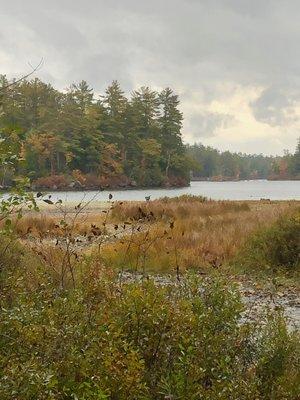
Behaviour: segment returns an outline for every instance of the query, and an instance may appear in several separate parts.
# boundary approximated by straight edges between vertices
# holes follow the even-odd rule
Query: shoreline
[[[189,184],[180,186],[137,186],[113,187],[97,188],[99,187],[92,188],[88,187],[88,188],[83,187],[81,188],[75,187],[77,188],[64,187],[66,188],[55,188],[41,187],[27,188],[26,190],[27,192],[50,191],[55,193],[64,192],[102,192],[109,191],[113,192],[120,191],[146,190],[169,190],[186,188],[190,187],[190,182]],[[0,189],[0,194],[4,194],[12,190],[16,187],[11,186],[4,189]]]
[[[276,178],[272,178],[270,177],[266,178],[260,177],[262,178],[254,178],[246,179],[248,178],[242,179],[224,179],[202,178],[197,179],[193,178],[190,182],[233,182],[252,181],[300,181],[300,178],[298,177],[294,177],[282,178],[284,177]]]
[[[128,185],[130,186],[97,187],[77,187],[79,186],[73,187],[68,186],[59,188],[55,187],[47,187],[37,186],[25,188],[27,192],[50,191],[54,193],[65,192],[101,192],[110,191],[114,192],[119,191],[150,190],[173,190],[187,188],[191,187],[191,183],[196,182],[219,183],[246,182],[264,181],[271,182],[285,182],[289,181],[294,182],[300,181],[300,177],[276,178],[276,177],[244,179],[215,179],[213,177],[209,178],[192,178],[186,185],[162,186],[136,186]],[[13,186],[8,186],[4,187],[0,187],[0,195],[8,192],[16,188]]]

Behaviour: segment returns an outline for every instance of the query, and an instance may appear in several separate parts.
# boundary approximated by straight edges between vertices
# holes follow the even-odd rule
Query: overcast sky
[[[37,75],[62,90],[75,81],[85,79],[97,92],[101,92],[114,78],[119,81],[126,92],[143,85],[158,89],[169,86],[180,95],[184,121],[183,136],[185,142],[201,142],[218,148],[253,153],[282,154],[284,148],[294,151],[300,130],[300,0],[98,0],[0,0],[0,72],[12,76],[19,76],[29,70],[28,62],[35,66],[42,57],[45,63]]]

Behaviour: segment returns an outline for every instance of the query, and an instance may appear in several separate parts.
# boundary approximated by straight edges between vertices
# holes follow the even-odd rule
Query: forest
[[[54,185],[58,187],[76,183],[83,186],[103,186],[107,185],[134,186],[185,185],[188,181],[190,167],[181,138],[182,114],[178,108],[179,102],[178,97],[171,89],[167,88],[158,93],[145,86],[132,92],[130,99],[126,98],[118,83],[114,81],[106,90],[104,95],[97,96],[85,81],[71,85],[64,94],[38,79],[20,81],[2,92],[0,125],[2,141],[2,146],[7,146],[11,154],[17,154],[24,160],[17,173],[28,176],[39,185]],[[9,173],[14,168],[6,168],[1,179],[5,185],[10,178]],[[0,87],[7,87],[7,79],[1,76]]]
[[[286,151],[284,156],[268,156],[261,154],[250,154],[234,153],[227,151],[222,152],[211,147],[200,144],[187,145],[187,155],[199,166],[197,170],[192,170],[192,179],[231,180],[256,179],[300,179],[300,138],[295,153],[293,154]]]
[[[62,92],[37,78],[24,80],[10,85],[6,77],[2,74],[0,81],[0,139],[1,152],[0,183],[2,190],[12,185],[17,177],[25,177],[30,179],[32,188],[67,189],[88,189],[122,187],[185,186],[192,179],[227,180],[250,179],[298,179],[300,174],[300,142],[294,155],[288,153],[281,157],[223,152],[201,144],[185,145],[182,139],[182,131],[183,117],[178,96],[169,87],[157,92],[148,87],[142,87],[132,92],[130,96],[126,96],[119,83],[114,81],[108,86],[103,95],[97,95],[85,80],[73,85]]]

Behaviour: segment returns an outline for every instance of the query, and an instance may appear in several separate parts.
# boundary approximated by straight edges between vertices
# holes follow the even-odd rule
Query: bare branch
[[[0,88],[0,94],[3,90],[4,91],[10,87],[17,84],[22,81],[26,79],[40,69],[43,64],[44,61],[42,57],[40,61],[34,68],[29,62],[29,64],[32,69],[29,73],[16,80],[12,82],[11,82],[5,86],[1,87]]]

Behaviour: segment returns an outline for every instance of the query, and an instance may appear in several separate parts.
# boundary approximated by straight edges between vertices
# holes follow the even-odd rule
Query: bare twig
[[[32,69],[30,72],[18,79],[11,82],[4,86],[0,87],[0,93],[6,90],[12,86],[13,86],[26,79],[40,69],[43,64],[44,61],[42,57],[40,61],[34,68],[29,62],[29,64]]]

